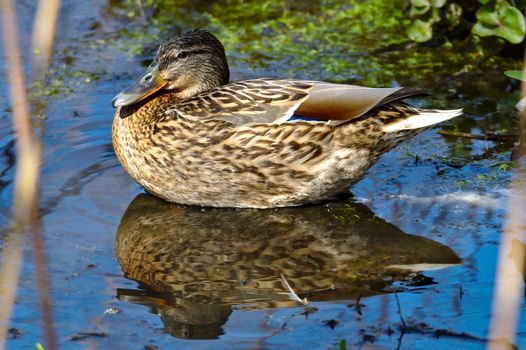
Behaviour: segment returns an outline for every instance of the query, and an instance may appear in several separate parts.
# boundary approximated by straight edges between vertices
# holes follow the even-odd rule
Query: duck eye
[[[181,51],[177,56],[177,59],[181,59],[187,57],[188,55],[189,54],[185,51]]]

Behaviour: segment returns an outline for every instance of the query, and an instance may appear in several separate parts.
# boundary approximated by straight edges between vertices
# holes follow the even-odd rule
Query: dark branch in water
[[[399,315],[401,323],[403,327],[403,329],[406,329],[407,327],[407,325],[402,315],[401,308],[398,296],[396,291],[393,292],[396,301],[397,307],[397,314]]]
[[[397,314],[399,315],[401,323],[401,333],[399,338],[398,339],[397,350],[401,348],[402,342],[403,337],[407,329],[407,325],[402,315],[401,307],[399,299],[396,291],[393,291],[397,306]]]
[[[69,338],[70,341],[76,341],[83,340],[90,337],[96,337],[100,338],[103,337],[107,337],[107,334],[103,332],[80,332],[74,335]]]
[[[489,141],[493,141],[507,143],[516,143],[519,139],[519,135],[515,134],[494,134],[490,133],[484,134],[476,134],[460,132],[453,131],[447,130],[439,130],[438,133],[442,135],[455,137],[459,137],[473,139]]]

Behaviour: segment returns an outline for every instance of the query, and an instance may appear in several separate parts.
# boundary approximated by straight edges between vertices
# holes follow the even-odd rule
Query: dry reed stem
[[[490,326],[490,341],[486,348],[491,350],[502,349],[515,349],[514,344],[517,332],[520,312],[523,299],[524,285],[523,278],[525,262],[526,224],[525,210],[526,206],[526,158],[526,120],[526,110],[523,110],[519,128],[521,139],[516,157],[510,196],[507,206],[507,214],[500,238],[496,274],[496,278],[492,308],[492,314]],[[522,80],[521,91],[521,99],[526,97],[526,83]],[[525,51],[523,70],[526,70],[526,49]],[[514,242],[519,242],[513,250]]]
[[[8,324],[14,303],[22,263],[24,240],[23,234],[34,216],[38,173],[39,148],[34,143],[27,100],[25,92],[20,51],[18,46],[17,37],[18,39],[15,11],[11,0],[1,0],[4,42],[8,65],[8,77],[10,85],[10,93],[12,105],[12,120],[16,137],[17,157],[14,196],[14,209],[12,226],[5,241],[4,248],[4,256],[0,272],[0,349],[4,348],[7,332]]]
[[[39,0],[37,12],[35,17],[32,44],[33,48],[32,57],[32,66],[35,74],[34,79],[44,81],[51,61],[52,51],[59,8],[60,8],[60,0]],[[34,272],[42,315],[42,322],[47,350],[52,350],[56,349],[56,337],[52,312],[49,272],[44,241],[40,227],[40,218],[37,215],[32,222],[31,239],[35,268]],[[39,105],[38,101],[32,101],[33,105]],[[38,142],[41,140],[34,140]]]
[[[37,75],[39,76],[43,75],[50,63],[56,25],[60,4],[60,0],[40,0],[38,4],[33,30],[32,39],[32,49],[33,67],[37,68]]]
[[[0,0],[3,16],[3,28],[12,106],[12,120],[15,132],[17,151],[17,156],[14,195],[14,206],[12,225],[4,244],[4,256],[0,272],[0,349],[4,349],[9,319],[14,303],[22,263],[25,232],[31,232],[34,254],[36,263],[37,283],[42,310],[46,342],[46,349],[51,350],[56,349],[56,344],[51,315],[51,307],[49,301],[49,282],[47,274],[43,241],[40,230],[40,224],[37,213],[37,198],[40,155],[40,143],[34,137],[24,82],[20,50],[18,44],[16,13],[11,0]],[[34,38],[35,52],[42,54],[40,61],[33,60],[41,78],[49,64],[57,14],[59,6],[59,1],[49,1],[41,0],[35,24]]]

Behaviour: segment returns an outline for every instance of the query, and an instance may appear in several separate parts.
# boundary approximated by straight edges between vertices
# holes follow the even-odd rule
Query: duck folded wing
[[[178,103],[168,110],[168,114],[174,114],[184,118],[200,120],[224,120],[236,126],[253,123],[281,123],[289,121],[292,116],[297,115],[306,119],[330,121],[336,125],[360,116],[378,106],[407,97],[423,93],[422,89],[412,88],[369,88],[357,86],[320,82],[296,80],[257,79],[255,80],[237,81],[200,94]]]
[[[313,88],[310,92],[310,96],[302,103],[296,111],[296,114],[307,117],[331,121],[331,124],[337,125],[358,117],[379,106],[401,99],[416,95],[425,94],[423,90],[419,88],[406,88],[402,87],[392,88],[371,88],[352,85],[346,85],[320,82],[315,84]]]

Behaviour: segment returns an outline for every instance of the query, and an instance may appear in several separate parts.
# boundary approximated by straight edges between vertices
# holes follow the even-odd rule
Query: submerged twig
[[[393,291],[397,306],[397,312],[399,316],[402,325],[401,330],[400,336],[398,339],[397,350],[401,348],[403,336],[408,328],[406,323],[402,315],[401,307],[397,292]]]
[[[397,307],[397,312],[399,316],[402,326],[402,332],[404,332],[406,328],[407,330],[407,325],[404,319],[402,314],[401,307],[397,292],[395,291],[393,291],[394,296],[396,301]]]
[[[78,333],[74,335],[69,338],[70,341],[74,341],[83,340],[90,337],[96,337],[100,338],[103,337],[107,337],[107,333],[103,332],[78,332]]]
[[[496,134],[490,133],[480,134],[476,134],[461,132],[446,130],[438,130],[437,133],[447,136],[466,138],[480,140],[489,141],[493,141],[507,143],[516,143],[519,139],[519,135],[515,134]]]
[[[306,306],[308,305],[308,302],[306,298],[305,299],[301,299],[294,291],[288,282],[283,274],[281,272],[280,276],[283,283],[287,290],[288,288],[289,292],[289,293],[292,299],[297,301]]]

